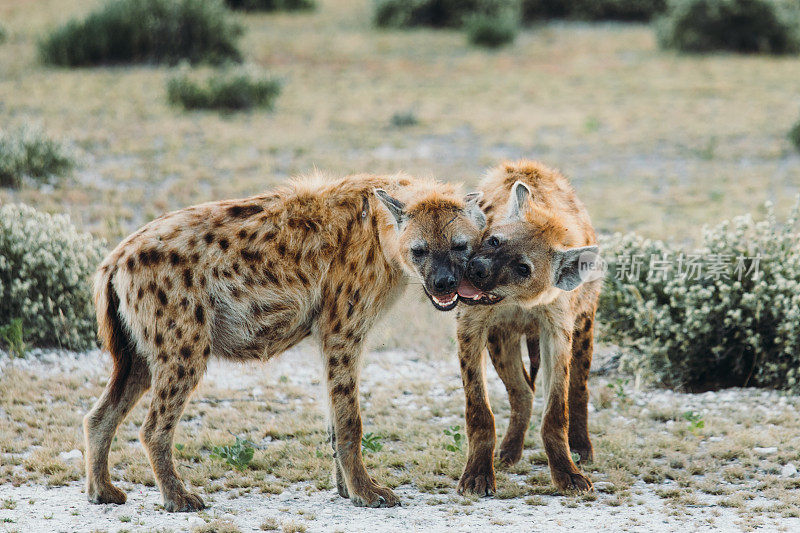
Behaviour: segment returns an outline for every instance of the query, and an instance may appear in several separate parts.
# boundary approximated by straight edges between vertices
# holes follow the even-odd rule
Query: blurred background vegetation
[[[502,159],[539,158],[569,176],[602,234],[631,231],[688,247],[700,242],[702,226],[750,212],[763,216],[765,200],[785,215],[800,187],[800,23],[798,2],[789,0],[55,0],[7,0],[0,5],[0,203],[25,203],[47,213],[67,213],[78,230],[110,245],[161,213],[199,202],[254,194],[315,167],[336,174],[403,171],[477,185],[484,171]],[[453,351],[452,316],[436,315],[413,290],[373,339],[376,346],[415,347],[437,353]]]

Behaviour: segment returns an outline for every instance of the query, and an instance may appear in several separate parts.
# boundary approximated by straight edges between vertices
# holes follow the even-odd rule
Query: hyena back
[[[592,461],[593,452],[587,426],[588,378],[592,355],[594,318],[601,287],[600,279],[582,279],[580,261],[597,254],[596,238],[588,213],[565,178],[559,173],[535,162],[523,161],[502,165],[491,172],[482,185],[488,224],[482,243],[469,263],[466,276],[459,293],[464,301],[476,305],[461,310],[458,321],[459,352],[467,402],[468,459],[458,490],[488,495],[495,490],[493,459],[495,440],[494,417],[485,395],[482,362],[486,348],[493,364],[507,389],[511,407],[509,427],[499,451],[500,464],[509,465],[520,459],[532,409],[534,380],[541,364],[543,371],[545,405],[542,423],[542,437],[553,480],[558,489],[591,490],[593,484],[574,464],[570,452],[578,452],[582,462]],[[530,363],[530,374],[524,369],[521,358],[521,340],[525,335]]]
[[[422,277],[419,264],[412,264],[407,243],[425,236],[434,247],[451,238],[478,240],[481,217],[476,195],[462,201],[452,186],[400,176],[357,176],[332,180],[314,175],[269,194],[244,199],[203,204],[168,214],[150,223],[123,241],[101,264],[95,278],[95,295],[100,340],[113,356],[114,370],[103,394],[84,421],[87,451],[87,493],[91,502],[124,504],[127,496],[111,483],[108,467],[108,451],[118,425],[150,386],[154,387],[152,400],[140,434],[168,511],[189,511],[204,508],[201,498],[187,490],[174,468],[172,443],[175,427],[211,356],[240,361],[268,359],[314,334],[324,356],[338,492],[360,506],[391,506],[399,502],[393,492],[373,482],[361,459],[361,421],[358,397],[358,367],[364,339],[376,317],[394,301],[404,286],[405,272]],[[447,263],[461,275],[471,248],[461,261]]]

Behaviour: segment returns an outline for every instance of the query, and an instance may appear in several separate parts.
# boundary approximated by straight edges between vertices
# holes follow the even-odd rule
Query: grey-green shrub
[[[242,60],[236,43],[242,32],[241,26],[233,19],[221,0],[108,0],[105,5],[82,20],[73,20],[53,31],[39,43],[39,56],[45,64],[64,66],[78,66],[129,63],[162,63],[175,64],[181,61],[217,63]]]
[[[7,38],[7,31],[1,24],[0,26],[0,44],[4,42]]]
[[[519,27],[519,23],[518,19],[508,14],[504,15],[494,15],[476,14],[467,19],[465,26],[469,42],[474,45],[490,48],[497,48],[513,42],[517,35]]]
[[[0,206],[0,324],[7,324],[20,318],[27,342],[36,346],[59,347],[78,350],[96,346],[95,322],[90,279],[103,255],[103,245],[89,234],[78,232],[67,215],[52,215],[40,212],[23,204],[8,204]]]
[[[789,139],[797,150],[800,151],[800,118],[791,129],[788,134]]]
[[[225,0],[226,5],[232,9],[248,11],[293,11],[310,10],[315,8],[316,4],[315,0]]]
[[[751,215],[741,216],[704,230],[702,244],[694,253],[704,258],[705,274],[699,279],[679,275],[679,264],[687,273],[690,255],[679,247],[631,234],[611,236],[602,242],[603,254],[610,265],[598,312],[603,338],[624,345],[622,366],[669,387],[699,390],[730,386],[761,386],[800,390],[800,254],[800,199],[787,220],[779,222],[769,204],[765,219],[756,221]],[[648,277],[649,260],[670,257],[665,276]],[[620,276],[620,272],[630,273],[628,258],[639,254],[645,263],[639,276]],[[715,264],[727,264],[729,279],[716,277],[710,268]],[[758,262],[758,276],[746,271],[755,267]],[[742,271],[736,272],[741,257]],[[683,263],[676,261],[684,253]]]
[[[281,84],[279,80],[243,69],[231,69],[214,72],[205,77],[184,72],[170,79],[167,85],[168,98],[171,104],[183,106],[187,110],[202,109],[212,109],[232,111],[245,110],[258,107],[270,110],[274,107],[274,103],[281,91]]]
[[[62,143],[46,136],[41,129],[30,127],[24,127],[11,131],[0,130],[0,187],[20,187],[24,177],[40,180],[45,180],[68,173],[74,166],[74,157],[71,151]]]
[[[760,53],[783,54],[800,52],[800,4],[795,0],[669,0],[667,13],[656,21],[657,38],[661,46],[686,52],[729,51],[748,53]]]
[[[606,20],[631,21],[648,21],[665,9],[667,0],[522,0],[522,14],[524,22],[530,22],[545,19],[569,19],[593,21]]]
[[[379,27],[393,27],[398,28],[422,26],[460,28],[465,24],[468,18],[474,15],[499,15],[509,11],[519,13],[519,0],[376,0],[374,4],[374,24]]]

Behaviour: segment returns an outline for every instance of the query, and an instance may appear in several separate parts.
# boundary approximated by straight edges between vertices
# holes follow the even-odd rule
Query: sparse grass
[[[305,11],[314,9],[316,6],[316,0],[224,0],[226,5],[232,9],[248,11]]]
[[[187,110],[208,109],[227,111],[241,111],[256,108],[273,109],[275,100],[281,92],[281,81],[245,69],[230,69],[210,73],[204,77],[182,73],[170,79],[167,85],[168,100],[171,104],[181,106]]]

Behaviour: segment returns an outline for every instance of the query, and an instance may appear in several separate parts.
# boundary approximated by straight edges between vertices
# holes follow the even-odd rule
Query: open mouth
[[[492,305],[501,301],[504,297],[487,292],[482,291],[476,287],[465,278],[463,278],[457,289],[457,295],[464,303],[472,305]]]
[[[426,290],[425,291],[436,309],[443,311],[448,311],[454,309],[458,302],[458,293],[455,292],[450,294],[436,296]]]

